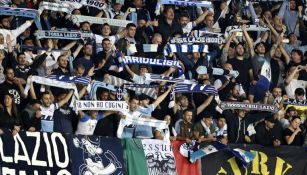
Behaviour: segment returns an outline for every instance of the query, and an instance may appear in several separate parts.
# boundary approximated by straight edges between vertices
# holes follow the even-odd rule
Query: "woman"
[[[10,94],[5,94],[4,97],[3,104],[2,102],[3,108],[0,109],[0,128],[12,129],[13,135],[14,135],[19,132],[21,128],[21,124],[16,105],[14,101],[14,97]]]
[[[284,136],[285,142],[287,145],[296,146],[302,146],[304,140],[303,137],[302,130],[300,129],[301,119],[298,117],[293,117],[289,126],[284,131]]]

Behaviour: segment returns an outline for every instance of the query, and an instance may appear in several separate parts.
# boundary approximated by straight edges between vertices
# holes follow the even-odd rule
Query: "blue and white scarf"
[[[105,83],[106,82],[94,81],[91,85],[90,87],[89,94],[90,99],[95,100],[97,99],[96,94],[96,92],[98,88],[102,88],[107,89],[111,91],[116,92],[117,88],[114,85]]]
[[[169,56],[173,54],[174,53],[191,53],[195,52],[202,53],[208,53],[208,45],[202,44],[193,45],[185,44],[167,44],[164,50],[164,54],[165,56]]]
[[[127,87],[127,89],[138,92],[140,92],[154,99],[158,98],[157,97],[157,94],[154,88],[145,88],[131,87]],[[106,83],[111,84],[118,87],[123,86],[121,85],[132,83],[132,82],[125,80],[124,81],[123,79],[110,75],[103,81]]]
[[[199,43],[206,44],[222,44],[224,42],[222,37],[218,36],[217,37],[209,36],[204,36],[200,37],[177,37],[170,39],[169,43],[172,44],[201,44]]]
[[[34,20],[36,25],[39,30],[42,30],[42,27],[40,21],[39,14],[38,10],[22,8],[18,8],[4,7],[0,7],[0,15],[16,16],[20,16],[24,17],[31,18]]]
[[[177,84],[175,88],[174,87],[174,92],[179,93],[204,93],[213,94],[217,94],[217,92],[214,87],[215,86],[209,85],[193,84]]]
[[[234,109],[251,110],[265,111],[270,112],[278,112],[278,109],[276,105],[260,104],[256,103],[252,103],[236,102],[221,102],[220,107],[222,110],[229,109]]]
[[[39,6],[39,10],[43,11],[44,10],[48,10],[55,11],[64,12],[68,14],[72,14],[71,13],[74,9],[74,7],[67,3],[60,3],[62,4],[57,3],[45,2],[41,2]]]
[[[50,75],[45,78],[47,78],[56,80],[69,83],[74,83],[79,84],[86,85],[90,84],[91,78],[89,77],[83,77],[75,76],[59,75]]]
[[[127,55],[131,55],[138,52],[142,53],[153,52],[159,53],[163,53],[164,49],[164,45],[152,44],[129,44],[129,46],[127,48]]]

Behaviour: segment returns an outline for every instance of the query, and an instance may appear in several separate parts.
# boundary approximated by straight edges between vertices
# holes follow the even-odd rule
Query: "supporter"
[[[1,105],[2,105],[0,112],[0,128],[5,128],[10,129],[13,131],[14,135],[20,131],[21,129],[21,120],[18,114],[18,110],[14,101],[14,96],[11,94],[7,94],[9,93],[5,94],[4,95]]]
[[[172,7],[169,6],[164,9],[164,13],[159,20],[154,19],[154,30],[156,33],[160,33],[162,36],[163,42],[161,43],[166,43],[173,35],[173,34],[177,32],[182,33],[182,29],[180,25],[175,19],[174,10]]]
[[[84,66],[85,70],[83,74],[83,76],[86,76],[91,68],[95,65],[94,64],[92,60],[93,48],[92,44],[88,43],[86,43],[83,48],[84,57],[77,58],[75,62],[74,63],[75,66],[81,64]]]
[[[299,117],[293,117],[291,120],[289,127],[284,130],[284,137],[286,145],[297,146],[302,146],[304,140],[301,128],[300,129],[301,121]]]
[[[40,96],[41,104],[40,108],[41,112],[40,111],[41,116],[34,121],[33,120],[33,125],[36,131],[53,132],[54,130],[54,111],[58,109],[65,105],[69,100],[73,94],[73,91],[71,90],[67,93],[65,97],[60,100],[56,103],[54,103],[54,98],[51,92],[47,91],[43,92]],[[30,94],[32,99],[37,99],[35,91],[33,86],[33,82],[31,83]]]
[[[22,128],[27,131],[35,131],[35,126],[32,126],[32,125],[34,122],[35,118],[39,118],[41,117],[40,106],[41,104],[39,100],[31,100],[26,106],[24,110],[21,112],[20,116],[22,123]]]
[[[192,142],[191,138],[192,140],[193,133],[192,131],[193,125],[191,121],[192,121],[192,111],[189,109],[185,109],[183,113],[184,113],[183,120],[179,121],[177,121],[179,125],[179,130],[176,130],[176,131],[178,134],[176,138],[176,140],[181,140],[186,142],[190,144]]]
[[[203,12],[195,21],[190,21],[190,19],[189,15],[185,13],[181,14],[180,19],[179,17],[179,22],[182,28],[183,34],[187,35],[188,34],[192,31],[192,29],[202,22],[205,18],[208,15],[209,11],[205,11],[207,12]]]
[[[300,71],[302,71],[303,68],[299,66],[294,66],[290,68],[287,74],[287,76],[285,80],[285,89],[287,94],[289,98],[295,98],[295,94],[294,93],[295,89],[300,88],[305,89],[307,86],[307,81],[303,80],[298,80],[299,75]]]
[[[29,73],[30,68],[27,64],[26,59],[26,55],[24,53],[20,53],[17,57],[17,61],[18,63],[15,68],[14,73],[15,71],[15,76],[21,80],[23,85],[24,83],[25,85],[28,75],[28,71]]]
[[[216,137],[225,136],[229,135],[227,133],[227,127],[226,120],[224,116],[220,115],[217,120],[216,124],[215,133]]]
[[[76,132],[74,133],[77,135],[93,135],[95,129],[98,121],[102,119],[103,117],[102,113],[98,111],[92,110],[91,110],[87,113],[89,114],[82,112],[84,111],[79,111],[80,120],[79,120]]]
[[[274,125],[278,122],[274,117],[273,115],[268,115],[263,122],[259,123],[255,128],[256,131],[255,140],[256,143],[265,146],[279,146],[281,143],[281,138],[279,138],[275,135],[273,130],[275,129]]]
[[[202,120],[194,125],[193,130],[193,135],[195,139],[199,142],[212,142],[216,141],[215,128],[213,127],[213,123],[212,116],[208,115],[204,115]]]

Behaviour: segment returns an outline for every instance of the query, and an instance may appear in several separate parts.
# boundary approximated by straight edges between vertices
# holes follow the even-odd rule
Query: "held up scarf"
[[[68,83],[75,83],[84,85],[88,85],[89,84],[91,79],[89,78],[91,77],[82,77],[74,76],[58,75],[51,75],[47,77],[45,78],[47,78],[60,81]]]
[[[45,2],[41,2],[39,6],[39,10],[46,10],[57,11],[64,12],[68,14],[69,14],[73,11],[73,7],[66,3],[60,3],[62,4],[57,3]]]
[[[117,90],[115,86],[111,84],[106,84],[108,83],[97,81],[95,81],[91,84],[89,92],[90,99],[95,100],[97,99],[96,94],[96,92],[98,88],[102,88],[107,89],[111,91],[116,92]]]
[[[81,23],[86,21],[93,24],[102,24],[107,23],[111,26],[126,27],[127,24],[132,23],[132,21],[126,20],[113,19],[107,18],[94,17],[90,16],[76,15],[71,15],[71,16],[73,23]]]
[[[124,101],[91,101],[81,100],[77,100],[76,103],[76,111],[85,110],[100,110],[117,111],[129,111],[129,107],[128,104]]]
[[[46,38],[57,39],[75,40],[93,38],[94,35],[91,33],[78,31],[74,31],[58,30],[48,30],[50,31],[44,30],[40,30],[34,34],[37,38],[38,39]]]
[[[260,104],[252,103],[234,102],[221,102],[221,104],[220,105],[222,110],[229,109],[235,109],[252,110],[266,111],[271,112],[278,112],[278,109],[276,105],[270,105]]]

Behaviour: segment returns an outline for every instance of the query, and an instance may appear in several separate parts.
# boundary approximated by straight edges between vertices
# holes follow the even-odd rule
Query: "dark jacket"
[[[229,110],[225,110],[224,109],[223,114],[226,119],[227,127],[228,138],[230,143],[245,143],[245,138],[244,140],[245,135],[249,136],[248,135],[247,129],[249,125],[265,118],[265,117],[268,113],[267,112],[247,113],[243,119],[239,120],[239,117],[235,114],[233,113]]]

